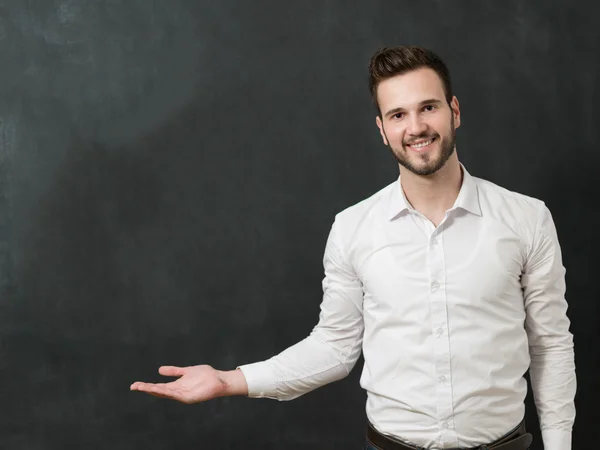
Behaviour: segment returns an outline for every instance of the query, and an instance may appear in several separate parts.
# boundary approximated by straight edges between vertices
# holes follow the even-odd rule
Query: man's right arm
[[[343,378],[350,373],[361,353],[363,330],[362,300],[363,296],[362,286],[350,262],[336,222],[332,227],[328,238],[323,261],[325,272],[323,283],[323,297],[319,321],[308,337],[266,361],[244,365],[232,371],[218,371],[209,366],[177,367],[160,367],[159,372],[164,375],[181,377],[177,381],[156,384],[137,382],[132,385],[131,390],[141,391],[160,397],[170,398],[186,403],[194,403],[229,395],[241,395],[288,400],[296,398],[319,387]]]

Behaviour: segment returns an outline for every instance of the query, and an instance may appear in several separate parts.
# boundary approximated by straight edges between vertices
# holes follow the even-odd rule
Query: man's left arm
[[[521,280],[523,289],[526,314],[525,326],[528,334],[531,360],[530,369],[530,376],[534,400],[538,414],[544,446],[545,450],[571,450],[572,431],[575,415],[574,397],[576,390],[576,381],[573,342],[565,297],[565,272],[556,230],[550,211],[542,203],[539,213],[534,237]]]

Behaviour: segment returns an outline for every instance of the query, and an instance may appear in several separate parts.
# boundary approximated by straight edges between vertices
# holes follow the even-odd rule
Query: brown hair
[[[377,97],[377,88],[380,82],[398,75],[421,68],[427,67],[435,71],[441,79],[443,84],[447,103],[450,104],[453,96],[450,75],[447,66],[437,54],[430,50],[416,46],[401,46],[397,47],[385,47],[377,50],[370,60],[369,67],[369,87],[371,95],[379,115],[381,115]]]

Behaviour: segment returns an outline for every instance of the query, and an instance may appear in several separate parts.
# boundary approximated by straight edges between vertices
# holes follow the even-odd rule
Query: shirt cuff
[[[241,370],[246,380],[248,388],[248,397],[253,398],[266,398],[277,399],[276,377],[272,369],[266,361],[254,363],[236,367]]]
[[[541,431],[544,448],[546,450],[571,450],[572,440],[572,432],[556,429],[544,429]]]

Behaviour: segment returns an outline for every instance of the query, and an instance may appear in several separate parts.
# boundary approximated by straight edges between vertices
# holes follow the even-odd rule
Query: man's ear
[[[386,146],[389,145],[383,128],[383,124],[381,119],[378,115],[376,118],[376,124],[378,127],[382,138],[384,143]]]
[[[460,117],[460,111],[459,104],[458,100],[456,96],[453,96],[450,106],[451,107],[454,118],[454,124],[455,128],[459,127],[461,122]]]

